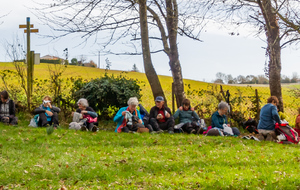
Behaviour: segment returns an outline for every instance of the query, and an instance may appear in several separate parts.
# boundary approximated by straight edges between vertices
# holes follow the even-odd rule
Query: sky
[[[229,35],[230,31],[221,29],[212,25],[207,27],[201,35],[202,42],[194,41],[185,37],[178,37],[179,58],[181,63],[183,78],[209,82],[216,78],[216,73],[221,72],[226,74],[230,74],[234,77],[241,75],[259,75],[264,74],[264,68],[266,59],[264,47],[267,47],[263,39],[255,38],[254,33],[247,28],[242,28],[238,29],[239,35]],[[26,24],[26,17],[31,17],[31,24],[34,24],[34,28],[39,28],[39,34],[31,34],[31,49],[42,56],[49,55],[64,57],[63,50],[68,47],[69,53],[69,61],[73,58],[79,58],[83,54],[88,60],[92,60],[98,64],[98,53],[99,47],[91,40],[87,43],[80,45],[82,40],[78,34],[64,37],[58,40],[53,41],[49,38],[45,38],[43,35],[54,33],[50,28],[42,23],[30,10],[36,4],[31,0],[12,0],[2,3],[0,9],[1,14],[7,14],[8,15],[0,19],[3,23],[0,26],[0,61],[11,61],[5,50],[5,45],[7,41],[11,41],[17,36],[25,44],[26,36],[23,31],[23,29],[19,29],[19,24]],[[143,61],[141,55],[135,56],[128,56],[106,55],[100,51],[100,67],[105,68],[105,59],[109,59],[112,64],[111,69],[116,70],[123,70],[127,71],[132,69],[133,64],[136,64],[139,70],[143,73]],[[300,66],[299,61],[300,55],[297,48],[293,46],[282,49],[282,75],[291,76],[293,72],[300,71]],[[167,57],[164,53],[152,54],[152,62],[158,74],[171,76],[171,73]],[[50,2],[46,0],[41,0],[38,2]]]

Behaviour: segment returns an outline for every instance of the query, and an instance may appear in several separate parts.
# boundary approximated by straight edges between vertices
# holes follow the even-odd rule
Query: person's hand
[[[127,111],[123,111],[122,114],[122,116],[125,116],[126,112]]]
[[[81,111],[81,114],[86,114],[88,112],[84,110],[85,111]]]
[[[227,124],[228,127],[230,127],[230,124]]]
[[[183,109],[183,107],[181,106],[178,108],[181,112]]]
[[[157,120],[159,120],[163,118],[162,114],[158,114],[157,116]]]
[[[194,111],[195,110],[194,107],[191,107],[191,111]]]
[[[52,106],[50,102],[46,103],[48,104],[48,107],[52,109]]]
[[[53,113],[50,111],[46,110],[45,112],[50,116],[53,116]]]
[[[142,120],[140,119],[139,118],[138,123],[142,124]]]
[[[9,117],[8,117],[4,117],[2,118],[9,119]]]
[[[167,112],[165,115],[166,118],[170,118],[171,115]]]

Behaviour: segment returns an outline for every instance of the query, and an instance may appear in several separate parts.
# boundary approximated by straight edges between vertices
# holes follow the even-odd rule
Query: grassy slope
[[[300,168],[299,146],[293,145],[281,145],[269,142],[259,142],[228,137],[210,137],[180,134],[171,135],[167,134],[156,135],[144,134],[116,134],[112,132],[103,132],[93,133],[60,129],[50,135],[46,135],[46,128],[13,127],[0,124],[0,184],[10,189],[14,188],[19,189],[57,189],[64,186],[70,189],[77,189],[81,187],[85,189],[210,189],[295,189],[300,188],[299,176]]]
[[[19,127],[4,126],[0,123],[0,190],[3,184],[5,188],[28,189],[57,189],[65,185],[68,189],[77,189],[81,187],[85,189],[174,189],[263,189],[295,189],[300,188],[299,176],[300,166],[299,147],[294,145],[280,145],[273,143],[242,140],[238,138],[209,137],[179,134],[171,136],[167,134],[156,135],[144,134],[118,134],[103,131],[96,133],[77,132],[70,130],[59,130],[48,136],[44,128],[27,128],[28,121],[20,123]],[[66,73],[66,77],[77,75],[87,78],[94,78],[104,73],[103,70],[70,66]],[[37,77],[46,78],[48,74],[46,63],[36,66],[35,73]],[[172,80],[170,77],[160,76],[164,90],[170,93],[170,85]],[[189,80],[184,80],[196,88],[206,88],[207,84]],[[145,74],[129,72],[128,76],[146,81]],[[144,100],[152,96],[147,83],[143,88]],[[9,69],[9,65],[0,64],[1,68]],[[110,71],[110,73],[120,74],[120,71]]]

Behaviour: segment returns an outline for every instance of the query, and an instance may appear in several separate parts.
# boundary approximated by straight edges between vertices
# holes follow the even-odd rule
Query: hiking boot
[[[197,134],[203,134],[204,130],[204,129],[205,128],[201,127],[197,130]]]
[[[258,137],[259,141],[264,141],[265,140],[264,136],[260,133],[259,135],[258,133],[257,139]]]
[[[95,132],[97,132],[97,127],[94,125],[91,129],[90,131]]]
[[[266,139],[266,141],[274,141],[275,140],[272,136],[272,135],[268,133]]]
[[[193,128],[190,132],[190,134],[195,134],[196,132],[195,128],[194,130]]]
[[[163,133],[164,133],[164,131],[160,129],[160,130],[157,131],[158,134]]]
[[[87,130],[86,126],[82,126],[81,129],[81,131],[87,131]]]
[[[169,134],[174,134],[174,131],[168,131]]]

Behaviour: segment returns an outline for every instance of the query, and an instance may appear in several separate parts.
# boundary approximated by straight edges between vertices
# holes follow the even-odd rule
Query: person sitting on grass
[[[139,110],[136,109],[139,103],[137,98],[135,97],[130,97],[127,103],[129,105],[126,107],[120,108],[113,120],[115,121],[113,122],[117,122],[117,126],[115,130],[115,132],[119,132],[117,133],[123,132],[127,133],[132,132],[134,132],[133,133],[137,131],[139,127],[144,128],[146,127],[143,124]]]
[[[267,104],[263,106],[260,112],[260,118],[259,123],[257,128],[259,133],[258,138],[260,140],[275,141],[277,137],[276,136],[275,129],[275,125],[276,123],[280,124],[281,122],[277,109],[278,99],[276,96],[272,96],[268,98],[267,103]]]
[[[169,130],[167,131],[171,134],[174,134],[174,126],[175,122],[173,117],[171,115],[171,110],[167,107],[164,104],[164,99],[162,96],[158,96],[155,100],[155,106],[151,108],[150,113],[150,125],[152,126],[153,130],[159,133],[162,133],[164,129],[165,130]]]
[[[19,124],[17,122],[17,120],[18,118],[14,115],[16,114],[15,107],[15,102],[14,104],[13,100],[9,99],[9,95],[7,91],[6,92],[5,90],[0,93],[1,97],[0,106],[0,118],[1,122],[8,124],[15,125]]]
[[[194,133],[195,134],[198,132],[200,127],[197,124],[196,120],[200,120],[200,119],[197,113],[192,109],[191,108],[190,104],[190,100],[186,99],[184,99],[182,103],[182,106],[178,108],[178,109],[173,116],[174,118],[175,119],[179,117],[180,123],[181,125],[182,123],[181,129],[185,132],[189,133],[190,134]]]
[[[300,135],[300,108],[298,108],[298,116],[296,117],[295,126],[294,130]]]
[[[218,111],[212,114],[211,123],[211,127],[214,129],[220,130],[219,131],[220,136],[227,135],[232,135],[239,136],[240,134],[240,132],[238,128],[234,127],[230,128],[230,123],[229,125],[227,119],[226,115],[230,107],[227,102],[221,101],[218,105]],[[229,127],[229,130],[227,131],[228,128],[226,127]]]
[[[94,110],[93,108],[89,107],[89,105],[87,99],[83,98],[82,98],[77,101],[78,108],[75,113],[73,111],[72,115],[74,119],[74,115],[77,115],[79,118],[80,121],[81,119],[85,120],[84,123],[81,128],[82,131],[90,131],[95,132],[97,131],[97,127],[94,125],[97,125],[97,119],[98,115]]]
[[[61,111],[60,108],[56,107],[51,104],[52,100],[53,99],[49,96],[45,96],[43,99],[43,103],[37,108],[35,109],[34,113],[39,115],[38,126],[40,127],[44,127],[48,125],[53,125],[54,129],[58,129],[57,128],[59,124],[58,117],[58,113]]]

